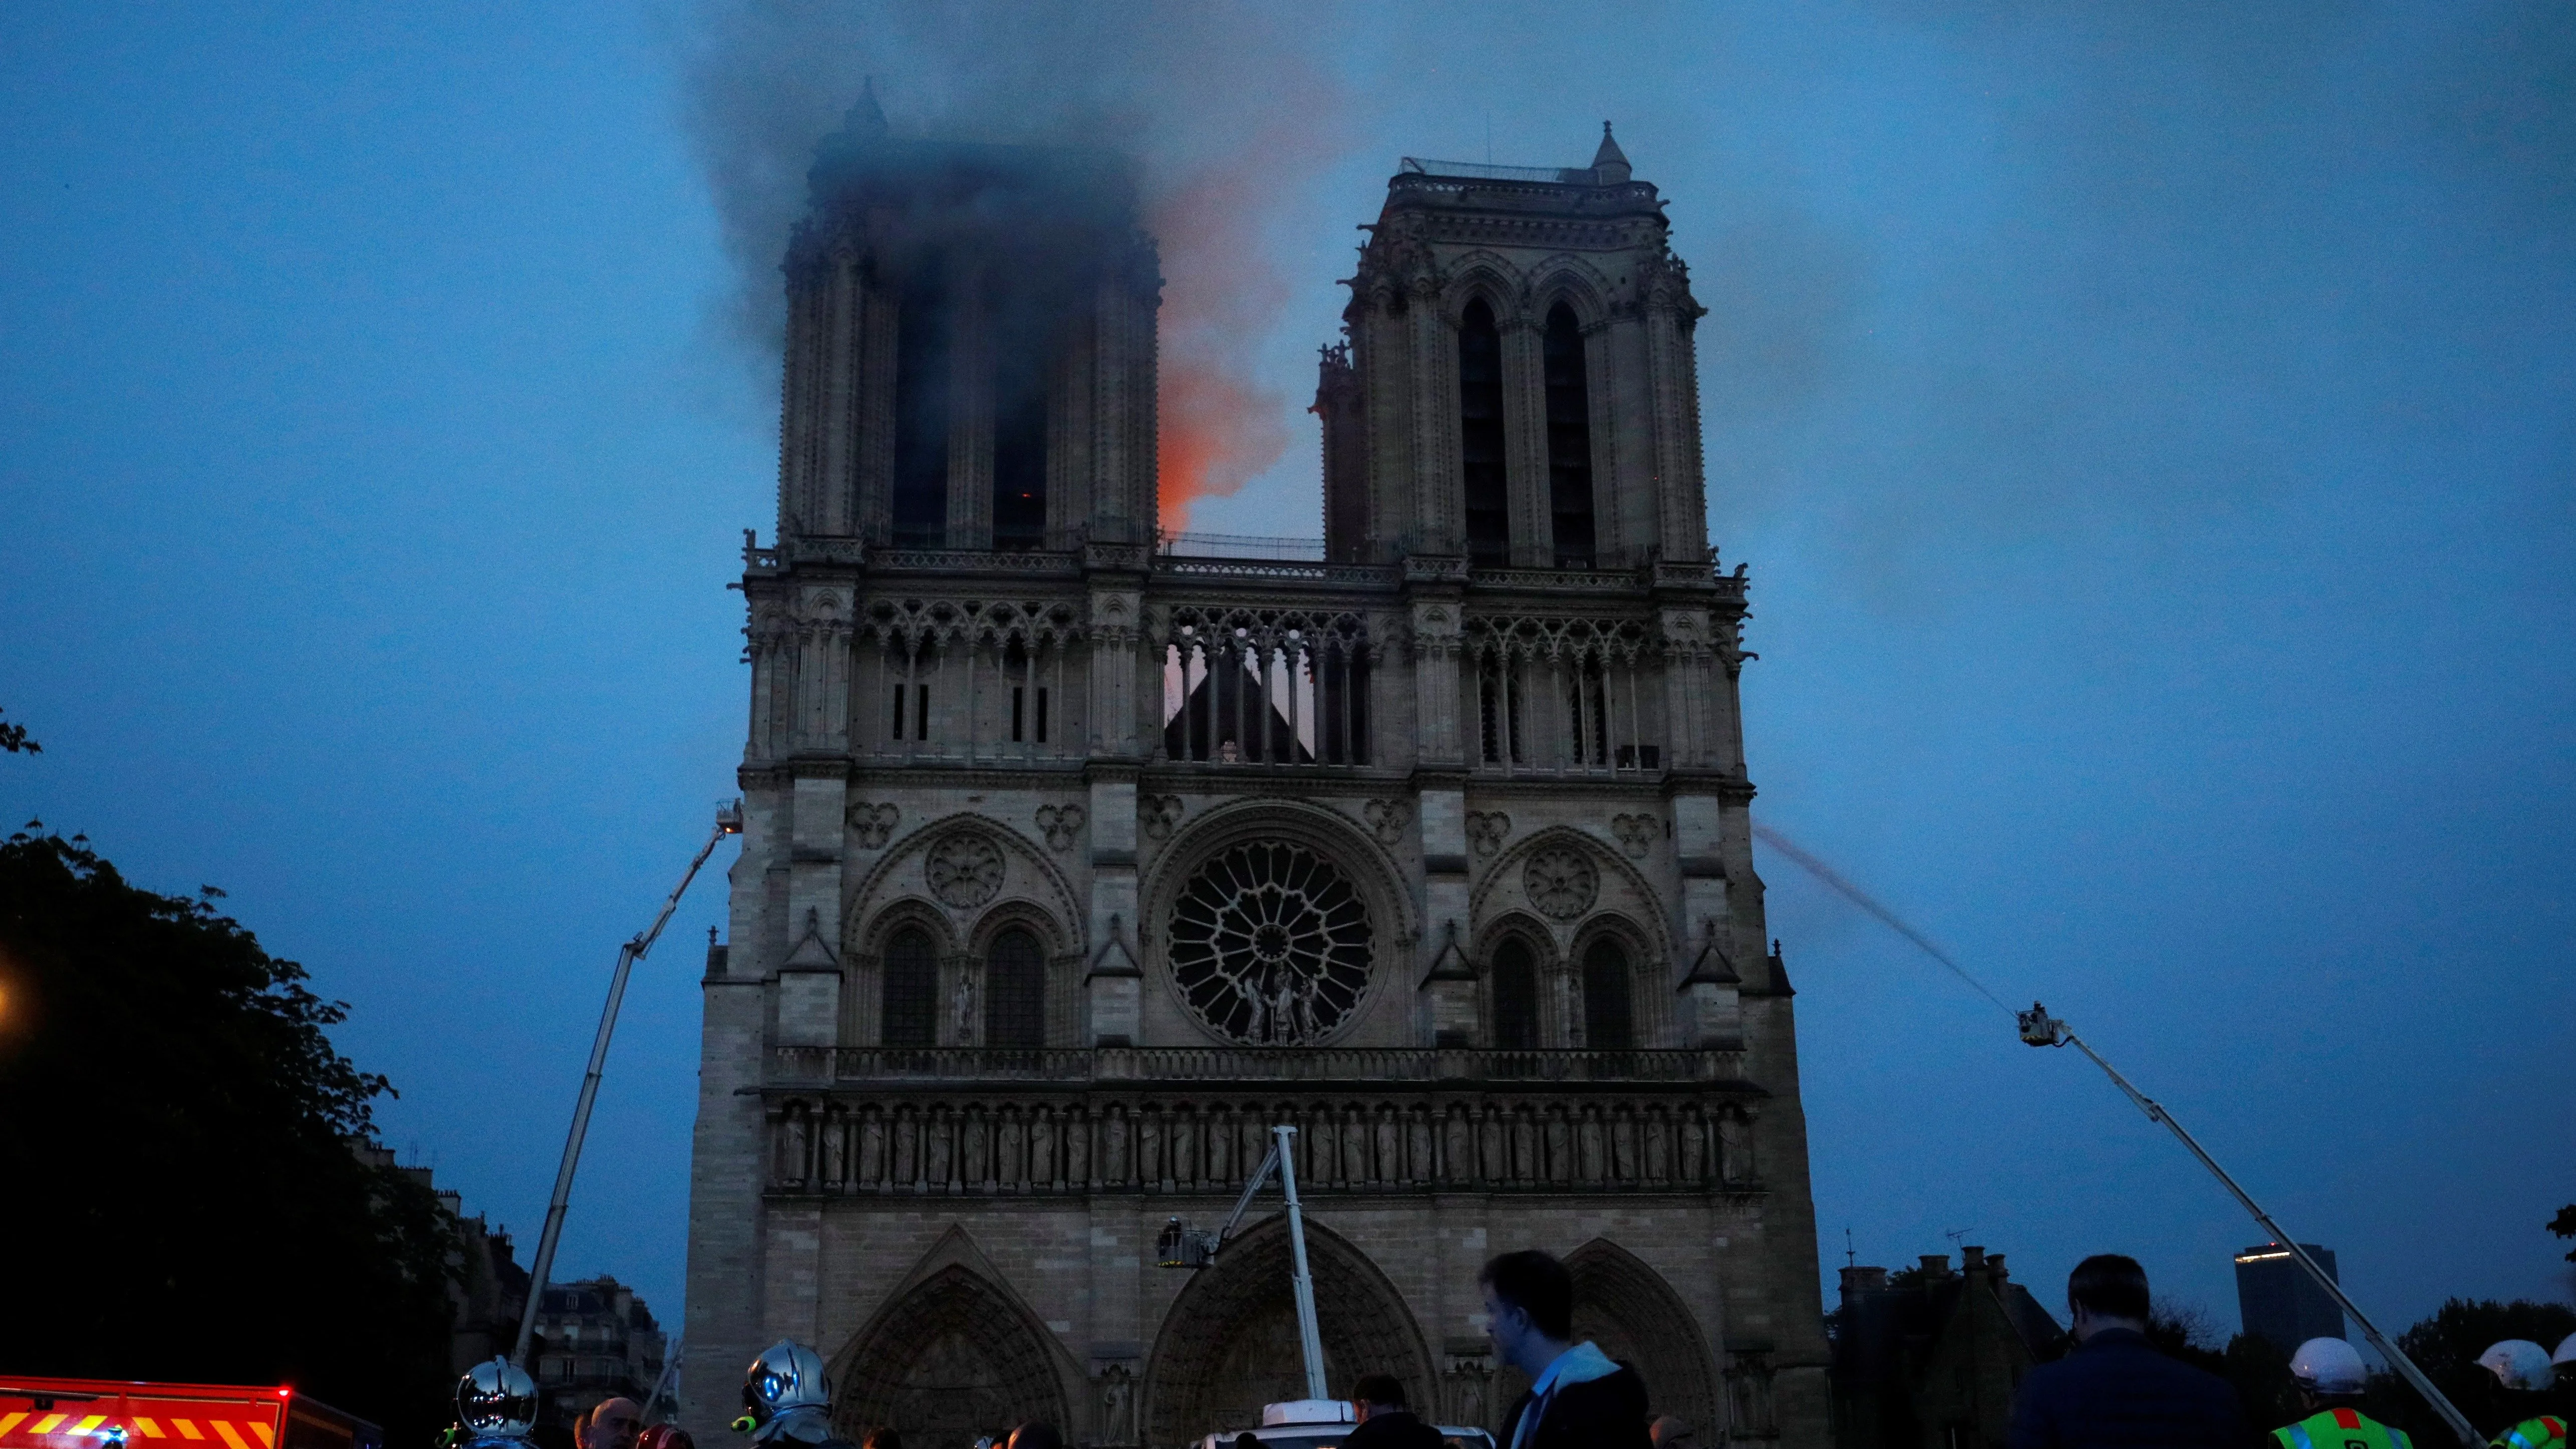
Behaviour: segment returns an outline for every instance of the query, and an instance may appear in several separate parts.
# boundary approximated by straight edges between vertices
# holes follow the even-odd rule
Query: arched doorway
[[[969,1269],[952,1263],[920,1282],[883,1310],[846,1348],[833,1368],[835,1428],[855,1442],[875,1427],[894,1427],[914,1449],[970,1449],[977,1439],[1035,1417],[1072,1430],[1062,1385],[1044,1331],[1015,1301]]]
[[[1195,1274],[1164,1319],[1147,1372],[1147,1444],[1180,1444],[1212,1431],[1257,1428],[1263,1403],[1306,1397],[1290,1277],[1292,1255],[1283,1217],[1275,1217],[1230,1240],[1217,1265]],[[1306,1229],[1329,1390],[1344,1397],[1360,1372],[1390,1372],[1405,1382],[1410,1404],[1436,1405],[1434,1367],[1417,1325],[1394,1286],[1362,1253],[1309,1219]]]
[[[1579,1248],[1565,1260],[1574,1280],[1574,1339],[1592,1339],[1611,1359],[1632,1364],[1646,1384],[1651,1413],[1676,1415],[1692,1425],[1702,1443],[1716,1442],[1721,1424],[1710,1353],[1691,1313],[1663,1276],[1625,1250],[1597,1238]]]

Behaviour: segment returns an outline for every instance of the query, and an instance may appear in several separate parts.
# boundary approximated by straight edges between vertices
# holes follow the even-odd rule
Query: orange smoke
[[[1281,458],[1290,440],[1281,393],[1256,381],[1250,368],[1252,345],[1282,313],[1289,294],[1279,270],[1262,252],[1256,224],[1269,210],[1253,185],[1258,168],[1238,164],[1203,171],[1166,191],[1151,207],[1150,224],[1160,245],[1165,284],[1159,318],[1158,451],[1160,523],[1166,531],[1186,531],[1196,501],[1230,495]]]

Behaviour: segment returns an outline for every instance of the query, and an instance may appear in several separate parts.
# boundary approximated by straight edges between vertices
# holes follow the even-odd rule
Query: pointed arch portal
[[[1711,1442],[1721,1422],[1708,1348],[1688,1307],[1661,1274],[1627,1251],[1595,1238],[1564,1259],[1574,1281],[1574,1339],[1592,1339],[1611,1359],[1633,1364],[1646,1385],[1651,1413],[1677,1415]]]
[[[875,1427],[894,1427],[916,1449],[968,1449],[980,1436],[1033,1417],[1069,1426],[1066,1401],[1044,1331],[1014,1300],[968,1268],[951,1263],[909,1289],[853,1340],[834,1367],[836,1428],[855,1442]]]
[[[1158,1336],[1146,1377],[1149,1445],[1178,1444],[1217,1430],[1256,1427],[1264,1403],[1306,1397],[1290,1279],[1291,1253],[1284,1217],[1275,1217],[1230,1240],[1217,1264],[1198,1273],[1175,1300]],[[1391,1372],[1404,1382],[1409,1403],[1436,1404],[1434,1367],[1418,1327],[1393,1284],[1358,1250],[1308,1218],[1305,1228],[1329,1390],[1345,1398],[1358,1373]]]

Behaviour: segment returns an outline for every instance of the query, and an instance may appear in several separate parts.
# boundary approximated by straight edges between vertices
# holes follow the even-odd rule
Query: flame
[[[1150,224],[1161,246],[1166,285],[1159,317],[1158,424],[1158,499],[1161,527],[1175,532],[1187,529],[1196,502],[1231,495],[1282,457],[1290,441],[1281,392],[1254,377],[1247,341],[1264,333],[1282,315],[1289,298],[1288,282],[1260,246],[1259,223],[1269,214],[1271,198],[1255,189],[1253,168],[1239,164],[1205,169],[1168,188],[1151,207]]]

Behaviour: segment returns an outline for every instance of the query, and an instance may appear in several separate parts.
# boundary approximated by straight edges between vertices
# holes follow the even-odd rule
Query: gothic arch
[[[1078,1435],[1069,1413],[1079,1369],[1019,1297],[1003,1284],[962,1230],[952,1226],[905,1283],[836,1356],[829,1375],[836,1388],[832,1418],[842,1435],[858,1441],[873,1427],[893,1427],[926,1449],[966,1449],[978,1436],[1029,1418],[1042,1418]]]
[[[1614,917],[1642,937],[1644,957],[1669,964],[1673,959],[1662,894],[1618,849],[1598,836],[1571,826],[1557,825],[1541,829],[1509,845],[1480,876],[1471,893],[1470,916],[1479,922],[1519,911],[1520,874],[1529,856],[1552,846],[1579,850],[1602,876],[1603,888],[1599,899],[1571,928],[1551,928],[1550,936],[1563,960],[1577,935],[1598,919]],[[1633,897],[1633,908],[1622,910],[1609,889],[1615,879]]]
[[[1586,259],[1570,253],[1560,253],[1544,259],[1529,271],[1537,280],[1531,291],[1530,314],[1542,320],[1558,301],[1566,302],[1574,313],[1577,323],[1588,332],[1609,320],[1613,283]]]
[[[1215,1430],[1256,1427],[1262,1403],[1305,1396],[1290,1277],[1291,1251],[1284,1216],[1277,1215],[1230,1240],[1215,1266],[1199,1271],[1176,1297],[1157,1335],[1144,1380],[1145,1443],[1179,1444]],[[1358,1373],[1391,1372],[1405,1383],[1409,1403],[1436,1405],[1436,1369],[1418,1325],[1392,1282],[1358,1249],[1308,1216],[1305,1229],[1329,1392],[1345,1397]]]
[[[1452,264],[1440,295],[1440,315],[1450,331],[1457,331],[1469,302],[1480,297],[1486,301],[1499,328],[1507,330],[1527,312],[1528,288],[1520,270],[1502,257],[1490,251],[1478,250],[1467,254]]]
[[[943,956],[953,954],[963,947],[950,916],[926,898],[906,894],[881,906],[873,917],[851,932],[851,954],[881,958],[894,935],[906,927],[921,929],[931,937],[935,950]]]
[[[970,938],[969,925],[1000,902],[1024,900],[1059,924],[1053,939],[1071,941],[1071,949],[1080,949],[1084,913],[1065,874],[1020,829],[980,812],[960,812],[928,821],[892,844],[847,894],[844,921],[869,927],[872,940],[874,924],[898,903],[915,904],[944,918],[946,941],[962,944]],[[993,840],[1005,858],[1006,872],[993,901],[958,907],[938,902],[924,879],[923,861],[930,848],[959,829],[971,827]]]
[[[1139,882],[1139,936],[1149,970],[1187,1021],[1206,1032],[1171,971],[1167,925],[1177,897],[1205,863],[1220,852],[1245,841],[1276,840],[1303,846],[1334,864],[1350,880],[1369,909],[1372,933],[1369,986],[1325,1042],[1341,1037],[1370,1017],[1385,992],[1411,987],[1407,973],[1416,969],[1414,945],[1421,938],[1411,895],[1388,851],[1341,811],[1298,800],[1255,797],[1206,809],[1183,826]]]
[[[1722,1421],[1710,1349],[1691,1310],[1661,1274],[1626,1250],[1598,1237],[1580,1246],[1564,1260],[1574,1279],[1574,1332],[1577,1340],[1591,1338],[1613,1359],[1632,1363],[1646,1384],[1651,1414],[1674,1414],[1690,1424],[1704,1441],[1715,1442]]]

